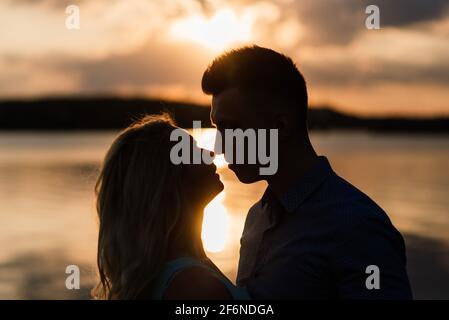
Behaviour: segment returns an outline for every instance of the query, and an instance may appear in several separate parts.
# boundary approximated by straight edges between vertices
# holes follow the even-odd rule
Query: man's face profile
[[[254,99],[250,98],[248,94],[244,94],[235,88],[230,88],[212,97],[211,120],[221,134],[222,138],[222,146],[225,146],[225,129],[240,129],[244,130],[249,129],[268,129],[273,128],[271,121],[272,117],[270,117],[268,108],[258,104]],[[245,164],[237,164],[235,160],[236,155],[236,151],[234,147],[233,157],[234,161],[228,166],[236,175],[241,182],[246,183],[252,183],[262,179],[259,173],[260,164],[248,164],[246,160],[248,159],[248,147],[245,142]],[[227,157],[225,148],[222,147],[223,152]]]

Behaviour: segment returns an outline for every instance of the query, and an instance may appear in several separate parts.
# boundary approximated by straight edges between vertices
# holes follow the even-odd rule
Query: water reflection
[[[224,191],[217,195],[213,201],[208,204],[204,211],[203,227],[202,232],[202,237],[204,246],[207,252],[212,252],[217,253],[222,251],[225,249],[226,243],[229,231],[229,218],[228,213],[223,203],[225,193]]]
[[[89,299],[91,290],[95,284],[96,278],[96,271],[94,266],[67,257],[64,250],[56,249],[49,249],[41,251],[27,252],[16,254],[8,261],[0,264],[0,299],[78,299]],[[67,275],[65,272],[66,267],[73,264],[80,268],[80,289],[76,290],[70,290],[65,286],[65,282]]]
[[[86,290],[81,296],[63,291],[66,264],[78,264],[94,271],[98,228],[96,221],[93,189],[100,161],[115,136],[115,132],[70,133],[0,133],[0,261],[0,298],[70,298],[85,297]],[[448,272],[449,242],[449,199],[446,194],[449,189],[449,138],[440,136],[387,136],[356,133],[313,133],[311,138],[319,153],[326,154],[337,172],[368,194],[385,209],[398,229],[405,234],[408,248],[410,277],[417,298],[436,298],[447,297],[449,278]],[[266,186],[264,182],[247,185],[240,183],[232,172],[227,168],[223,158],[215,159],[225,190],[212,201],[205,210],[205,218],[202,236],[208,255],[231,280],[235,280],[239,254],[239,242],[246,215],[250,206],[260,198]],[[196,137],[200,146],[210,150],[213,146],[215,130],[204,129]]]
[[[229,227],[229,216],[226,208],[223,202],[226,195],[226,191],[223,191],[212,200],[207,206],[204,211],[204,215],[202,237],[204,246],[207,252],[217,253],[221,252],[225,249],[227,237],[230,230]],[[190,132],[196,140],[199,147],[212,151],[214,148],[214,144],[216,133],[216,131],[212,129],[195,129]],[[214,160],[214,164],[220,169],[224,168],[227,164],[223,155],[217,155]]]

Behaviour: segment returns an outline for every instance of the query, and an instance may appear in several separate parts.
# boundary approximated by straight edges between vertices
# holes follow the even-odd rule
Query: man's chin
[[[252,174],[247,172],[238,166],[232,164],[228,166],[230,170],[234,172],[239,181],[245,184],[250,184],[261,180],[260,176],[256,174]]]

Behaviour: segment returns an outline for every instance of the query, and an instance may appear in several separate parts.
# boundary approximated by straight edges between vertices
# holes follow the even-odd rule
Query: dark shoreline
[[[139,98],[99,97],[73,97],[43,98],[32,100],[8,100],[0,101],[0,131],[32,130],[61,131],[84,130],[102,130],[119,129],[127,126],[134,120],[145,114],[159,113],[163,111],[171,113],[180,127],[191,128],[193,120],[200,120],[203,127],[210,127],[209,108],[203,105],[154,99]],[[449,133],[449,116],[430,118],[384,117],[359,117],[338,112],[329,107],[309,108],[308,121],[310,130],[351,130],[386,133],[392,133],[445,134]]]

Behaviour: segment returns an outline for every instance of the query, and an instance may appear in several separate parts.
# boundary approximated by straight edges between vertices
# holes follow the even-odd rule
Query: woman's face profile
[[[201,202],[201,204],[206,204],[222,191],[224,187],[219,177],[218,173],[216,173],[217,167],[213,164],[206,164],[202,162],[201,164],[186,164],[186,179],[184,187],[186,190],[190,190],[189,195],[194,199]],[[192,136],[192,144],[195,151],[210,152],[210,151],[199,148]]]

